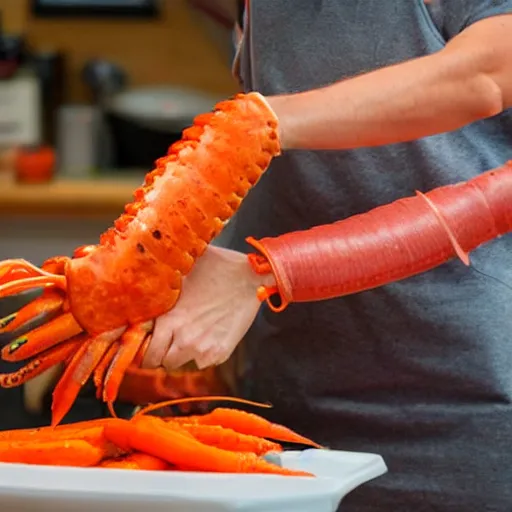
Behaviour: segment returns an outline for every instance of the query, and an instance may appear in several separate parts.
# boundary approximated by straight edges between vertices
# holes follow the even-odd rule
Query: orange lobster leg
[[[317,448],[323,448],[319,444],[301,435],[282,425],[273,423],[255,414],[235,409],[223,408],[216,408],[211,412],[201,416],[167,418],[166,421],[181,423],[188,423],[204,425],[215,425],[231,429],[243,434],[273,439],[280,441],[307,445]]]
[[[45,261],[40,268],[23,259],[11,259],[0,262],[0,284],[37,276],[48,276],[52,274],[64,275],[65,265],[70,259],[69,257],[61,256],[56,256]]]
[[[71,313],[66,313],[45,324],[19,337],[2,349],[1,355],[4,360],[14,362],[24,360],[37,354],[81,333],[82,328],[76,321]]]
[[[23,307],[18,311],[0,319],[0,333],[12,332],[27,323],[42,315],[46,315],[58,312],[61,308],[64,302],[64,298],[58,293],[52,290],[47,290],[44,294]]]
[[[116,354],[119,349],[119,342],[115,341],[109,348],[105,353],[100,362],[96,367],[93,374],[93,379],[94,385],[96,389],[96,397],[98,400],[102,399],[103,394],[103,390],[105,377],[110,366]]]
[[[34,277],[43,275],[43,273],[40,269],[23,259],[8,259],[10,260],[5,260],[0,263],[0,284],[2,284],[13,281],[30,277]]]
[[[0,374],[0,386],[6,388],[15,387],[21,385],[59,363],[63,362],[75,352],[82,341],[82,337],[75,337],[40,354],[21,368],[14,372],[5,374]]]
[[[126,330],[122,337],[119,349],[109,367],[105,378],[103,390],[103,401],[107,403],[111,406],[116,399],[125,373],[134,360],[141,346],[152,329],[154,324],[153,320],[135,325]]]
[[[72,406],[82,387],[86,383],[106,352],[115,341],[123,332],[125,328],[121,328],[86,339],[80,346],[73,356],[56,386],[53,393],[52,414],[52,426],[59,424]]]

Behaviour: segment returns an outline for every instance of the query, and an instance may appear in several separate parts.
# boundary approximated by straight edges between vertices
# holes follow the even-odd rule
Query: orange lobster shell
[[[52,409],[52,425],[60,423],[73,404],[81,388],[92,376],[102,399],[110,405],[116,400],[125,371],[133,365],[139,366],[151,335],[155,318],[171,309],[179,298],[183,276],[187,275],[213,238],[217,236],[238,208],[251,187],[255,185],[274,157],[280,153],[277,119],[260,94],[241,94],[216,105],[214,111],[197,116],[192,126],[184,130],[181,140],[170,147],[168,155],[157,161],[156,169],[146,175],[145,184],[134,193],[135,201],[125,207],[125,212],[101,238],[99,245],[77,248],[73,258],[57,257],[44,262],[41,269],[23,260],[8,260],[0,263],[0,298],[34,288],[45,288],[42,296],[12,315],[0,320],[0,332],[13,331],[42,313],[52,313],[55,318],[13,341],[2,350],[2,358],[8,361],[30,361],[15,373],[0,376],[0,386],[18,386],[59,362],[66,362],[66,368],[54,391]]]

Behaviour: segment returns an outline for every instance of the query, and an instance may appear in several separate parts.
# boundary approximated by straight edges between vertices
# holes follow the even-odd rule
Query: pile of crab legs
[[[196,117],[193,124],[156,164],[112,228],[100,236],[99,245],[79,247],[71,257],[55,257],[43,262],[41,269],[24,260],[0,261],[0,298],[30,290],[43,289],[42,295],[16,312],[0,320],[0,332],[12,332],[44,313],[50,320],[14,340],[1,350],[3,360],[26,363],[20,370],[0,376],[1,387],[19,386],[61,362],[65,368],[53,392],[52,426],[38,434],[6,433],[0,439],[8,453],[9,437],[25,448],[31,435],[40,442],[83,441],[84,432],[97,427],[95,446],[102,448],[89,466],[122,457],[156,456],[141,439],[146,436],[160,448],[165,437],[187,446],[188,454],[208,448],[221,450],[199,469],[219,471],[272,471],[282,474],[287,472],[266,462],[256,470],[263,449],[253,445],[248,452],[231,449],[200,429],[212,416],[190,417],[184,422],[138,414],[128,421],[115,418],[100,420],[100,424],[60,425],[84,384],[92,378],[99,398],[108,404],[114,416],[113,406],[127,371],[140,366],[154,326],[154,319],[173,308],[180,296],[182,280],[239,207],[242,201],[280,152],[277,118],[260,95],[251,92],[217,104],[213,111]],[[512,230],[512,162],[500,168],[483,173],[465,183],[444,186],[329,225],[293,233],[275,239],[247,240],[259,253],[247,255],[255,272],[275,274],[277,286],[258,290],[258,297],[279,312],[290,302],[317,300],[359,292],[424,272],[457,256],[469,265],[468,252]],[[339,282],[325,284],[326,273],[310,265],[276,264],[275,258],[287,254],[291,260],[315,238],[338,242],[343,251],[334,249],[324,257],[339,270],[327,273]],[[250,416],[252,427],[240,430],[240,423],[225,423],[223,418],[235,414],[234,409],[216,409],[210,427],[217,426],[219,436],[237,435],[269,437],[275,426],[257,430],[261,417]],[[186,460],[169,458],[163,462],[182,468],[190,468]],[[281,308],[275,307],[269,298],[276,293],[281,297]],[[247,452],[255,457],[245,466]],[[301,442],[318,447],[314,442],[303,438]],[[285,266],[294,275],[282,275]],[[219,464],[220,459],[233,463]]]

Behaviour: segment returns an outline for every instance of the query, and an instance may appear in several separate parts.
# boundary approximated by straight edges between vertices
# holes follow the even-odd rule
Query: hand
[[[160,316],[156,321],[152,338],[145,355],[143,366],[149,368],[162,366],[168,371],[174,370],[193,360],[200,369],[213,365],[221,364],[227,360],[252,324],[260,306],[260,302],[257,296],[257,288],[263,284],[272,286],[274,277],[257,275],[251,268],[246,255],[238,252],[213,246],[209,246],[205,252],[197,261],[189,275],[184,278],[181,295],[175,306],[171,311]]]

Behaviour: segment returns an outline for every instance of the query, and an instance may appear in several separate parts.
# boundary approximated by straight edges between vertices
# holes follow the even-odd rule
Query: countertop
[[[86,216],[116,215],[122,213],[125,204],[132,200],[135,189],[143,183],[144,173],[132,174],[114,176],[110,175],[106,177],[85,179],[57,178],[53,182],[38,184],[20,184],[11,179],[0,179],[0,217],[7,214],[16,215],[71,215]]]

